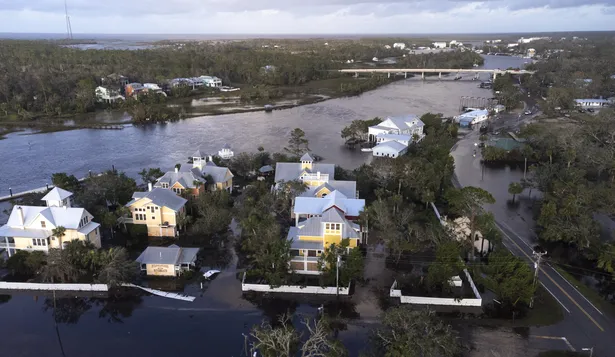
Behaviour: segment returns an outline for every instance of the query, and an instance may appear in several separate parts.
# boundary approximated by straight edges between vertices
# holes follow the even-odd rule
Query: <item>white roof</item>
[[[485,110],[474,110],[469,112],[468,112],[460,115],[459,118],[464,117],[469,118],[473,118],[481,116],[489,115],[489,111]]]
[[[174,265],[193,263],[200,248],[181,248],[176,245],[172,245],[168,247],[147,247],[136,260],[138,262],[142,264],[163,264]]]
[[[611,103],[611,101],[607,99],[575,99],[575,102],[580,103],[586,102],[587,103]]]
[[[61,201],[73,195],[73,193],[57,187],[55,187],[41,199],[44,201]]]
[[[390,140],[403,141],[412,141],[412,137],[410,135],[404,134],[396,134],[380,133],[382,134],[377,134],[377,138],[381,138]]]
[[[338,191],[334,191],[324,198],[310,197],[297,197],[294,204],[293,211],[296,214],[303,214],[320,215],[328,209],[332,207],[336,207],[343,211],[346,216],[359,216],[360,212],[364,209],[365,203],[365,199],[351,199]]]
[[[380,152],[393,153],[398,154],[407,149],[407,146],[400,143],[396,141],[388,141],[379,144],[373,148],[373,152]]]
[[[44,227],[47,229],[52,229],[61,226],[67,229],[79,229],[79,225],[84,213],[89,214],[85,209],[81,208],[55,207],[21,206],[14,206],[6,225],[13,228],[27,228],[36,222],[36,229],[41,229],[39,221],[44,220],[50,223],[50,226]],[[22,224],[18,211],[21,207],[24,218],[24,223]]]
[[[306,197],[315,197],[318,192],[325,188],[332,192],[336,190],[342,193],[347,197],[357,197],[356,181],[329,180],[328,182],[321,185],[313,188],[311,187],[299,196]]]

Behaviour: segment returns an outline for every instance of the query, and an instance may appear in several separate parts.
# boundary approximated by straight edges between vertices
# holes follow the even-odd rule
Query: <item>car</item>
[[[587,112],[592,113],[596,112],[595,111],[594,109],[589,108],[588,107]]]
[[[220,273],[220,271],[219,270],[211,269],[213,270],[209,270],[203,274],[204,278],[206,279],[210,279],[215,275]]]
[[[532,113],[532,111],[528,110],[523,113],[526,115],[531,115]]]

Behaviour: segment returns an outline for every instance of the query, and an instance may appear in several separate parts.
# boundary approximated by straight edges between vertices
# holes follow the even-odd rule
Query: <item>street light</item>
[[[583,351],[587,352],[588,351],[590,352],[589,356],[592,357],[593,353],[593,348],[595,347],[590,347],[592,348],[582,348],[582,352]]]

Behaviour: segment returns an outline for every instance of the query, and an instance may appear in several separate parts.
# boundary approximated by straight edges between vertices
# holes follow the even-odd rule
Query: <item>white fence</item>
[[[55,290],[60,291],[80,291],[103,292],[107,292],[109,287],[105,284],[56,284],[34,283],[8,282],[0,282],[0,290],[30,290],[51,291]]]
[[[449,298],[427,297],[415,296],[406,296],[402,294],[400,289],[396,289],[397,285],[397,281],[394,282],[390,290],[390,297],[399,298],[401,303],[405,304],[428,305],[451,306],[465,306],[482,307],[482,299],[467,269],[463,270],[475,296],[475,298],[465,298],[461,299]]]
[[[338,295],[338,288],[334,287],[309,286],[289,285],[284,285],[276,287],[272,287],[267,284],[257,284],[245,283],[246,275],[244,271],[242,282],[242,291],[245,292],[249,291],[260,292],[294,293],[303,294]],[[350,285],[347,287],[339,287],[339,295],[349,295]]]

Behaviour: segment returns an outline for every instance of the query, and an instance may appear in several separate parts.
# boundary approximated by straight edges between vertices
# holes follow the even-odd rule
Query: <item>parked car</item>
[[[531,115],[532,113],[532,111],[528,110],[523,113],[526,115]]]

